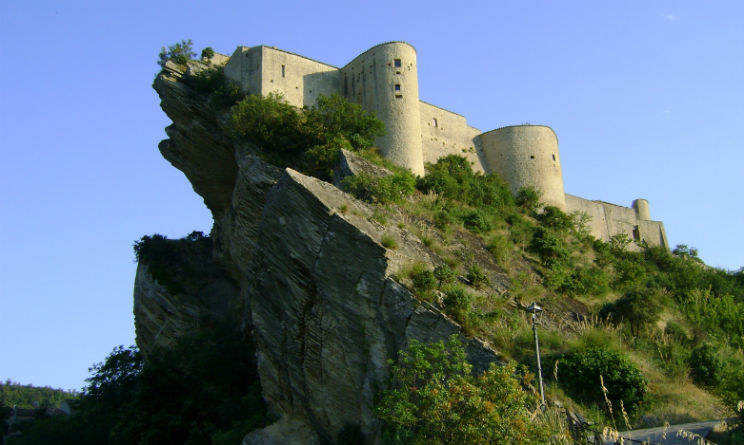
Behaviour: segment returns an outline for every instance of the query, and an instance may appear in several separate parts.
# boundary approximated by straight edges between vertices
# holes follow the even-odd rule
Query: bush
[[[490,281],[488,277],[481,267],[477,264],[473,264],[469,269],[466,277],[472,286],[478,289],[485,285],[489,285]]]
[[[214,49],[210,47],[206,47],[202,50],[201,54],[201,58],[204,59],[211,59],[215,54]]]
[[[314,133],[318,134],[343,136],[351,145],[354,150],[361,150],[372,146],[376,138],[385,134],[384,124],[373,114],[363,109],[361,105],[349,101],[338,93],[334,93],[330,96],[320,95],[308,114],[308,125]]]
[[[178,64],[184,65],[197,54],[193,51],[193,43],[191,39],[187,39],[168,47],[169,48],[162,47],[157,63],[162,68],[164,68],[167,61],[171,60]]]
[[[484,175],[473,172],[468,160],[458,155],[449,155],[440,159],[434,164],[426,164],[427,174],[418,180],[417,188],[425,193],[432,191],[447,199],[461,202],[485,211],[499,209],[513,204],[513,199],[505,182],[494,174]]]
[[[383,423],[381,443],[419,444],[514,444],[545,443],[548,439],[545,429],[530,419],[528,407],[536,403],[535,398],[523,390],[512,366],[497,366],[493,364],[483,375],[475,377],[470,374],[471,365],[466,362],[464,349],[457,336],[453,335],[446,344],[442,341],[428,345],[412,340],[406,350],[398,353],[398,363],[392,366],[392,388],[383,392],[374,410]]]
[[[464,226],[472,232],[477,233],[483,233],[491,230],[491,224],[488,217],[480,210],[474,210],[467,213],[464,219]]]
[[[434,289],[437,284],[437,281],[435,277],[433,272],[427,269],[421,267],[415,269],[410,276],[415,290],[420,293],[426,293]]]
[[[231,111],[231,124],[230,133],[237,138],[245,138],[262,148],[267,155],[276,157],[278,155],[296,154],[301,152],[312,144],[313,140],[308,141],[308,137],[303,126],[303,117],[294,107],[287,103],[281,94],[271,93],[267,96],[250,95],[236,104]]]
[[[621,298],[612,303],[606,304],[600,311],[600,318],[605,319],[610,318],[612,322],[618,323],[622,322],[628,324],[633,335],[637,336],[649,328],[657,321],[662,308],[657,296],[653,290],[645,289],[637,289],[625,293]]]
[[[526,211],[530,213],[534,213],[540,204],[541,192],[531,185],[526,187],[522,187],[519,189],[515,198],[515,203],[520,207]]]
[[[471,294],[465,290],[462,286],[453,284],[443,289],[445,296],[444,301],[446,312],[452,315],[457,320],[461,322],[465,322],[470,314],[470,310],[473,298]]]
[[[560,210],[560,209],[554,206],[545,206],[542,213],[538,214],[536,218],[545,226],[560,232],[564,232],[574,228],[575,224],[574,218]]]
[[[532,240],[530,244],[531,249],[539,255],[543,261],[554,259],[560,260],[568,257],[568,251],[564,243],[550,230],[543,227],[538,227],[535,232]]]
[[[619,409],[621,399],[626,410],[630,413],[635,411],[643,400],[647,391],[647,380],[625,355],[615,350],[599,347],[590,347],[586,349],[571,352],[560,358],[558,377],[559,383],[572,397],[601,406],[605,404],[603,392],[600,382],[601,375],[607,390],[607,396],[615,410]]]
[[[359,199],[372,202],[384,203],[399,202],[404,198],[411,195],[415,189],[415,178],[410,171],[405,170],[386,176],[375,176],[364,173],[347,177],[342,180],[342,188]]]
[[[710,388],[718,386],[721,382],[724,370],[724,364],[717,352],[716,348],[712,345],[706,343],[694,349],[691,354],[689,359],[689,363],[692,379],[698,384]]]
[[[448,264],[442,264],[434,268],[433,275],[438,281],[437,287],[441,288],[443,284],[448,284],[454,282],[457,276],[455,272]]]
[[[388,235],[383,235],[381,238],[381,244],[386,248],[390,249],[394,249],[398,247],[398,243],[397,242],[392,236]]]

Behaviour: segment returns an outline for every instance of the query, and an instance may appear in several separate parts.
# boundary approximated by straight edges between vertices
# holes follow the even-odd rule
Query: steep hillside
[[[713,270],[698,261],[695,250],[682,246],[671,253],[661,247],[632,246],[628,237],[616,236],[608,244],[594,239],[588,234],[586,216],[542,206],[534,189],[521,189],[515,198],[500,178],[473,173],[465,159],[453,155],[427,167],[427,175],[417,180],[409,172],[370,165],[384,163],[368,146],[374,132],[359,115],[353,125],[340,125],[334,111],[345,107],[333,99],[312,110],[295,110],[276,98],[243,97],[222,78],[220,67],[193,61],[181,65],[169,60],[154,82],[164,110],[173,121],[159,147],[163,156],[186,175],[215,218],[207,250],[193,248],[204,239],[185,239],[168,252],[190,258],[140,258],[134,300],[138,344],[145,353],[153,344],[168,345],[193,327],[230,320],[238,324],[253,346],[263,395],[274,424],[251,433],[245,442],[297,441],[305,443],[338,442],[352,432],[365,442],[376,442],[382,425],[375,414],[375,400],[390,383],[389,362],[415,340],[430,343],[458,334],[477,375],[492,362],[513,362],[535,371],[533,332],[525,307],[534,301],[544,308],[538,322],[550,414],[558,402],[615,428],[722,417],[744,397],[744,273]],[[522,386],[533,393],[537,385],[531,372],[522,371]],[[547,415],[543,421],[558,432],[559,422]],[[141,248],[153,243],[143,238]]]

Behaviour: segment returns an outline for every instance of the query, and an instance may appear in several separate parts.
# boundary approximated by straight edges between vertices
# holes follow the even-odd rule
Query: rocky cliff
[[[198,260],[213,270],[214,282],[169,289],[158,282],[144,264],[138,268],[134,295],[138,345],[144,350],[154,342],[166,343],[184,332],[206,314],[219,319],[221,313],[237,314],[238,322],[252,336],[264,399],[278,422],[246,437],[244,443],[335,443],[343,431],[359,432],[367,443],[375,442],[378,426],[373,411],[374,394],[386,386],[389,375],[388,363],[412,339],[436,342],[461,331],[460,326],[434,306],[418,300],[395,276],[414,261],[437,265],[443,261],[394,220],[382,225],[373,218],[374,209],[326,182],[263,162],[259,148],[246,143],[235,144],[225,135],[226,111],[204,99],[188,82],[188,72],[204,68],[196,61],[183,68],[169,62],[154,82],[163,109],[173,122],[166,130],[168,138],[158,145],[163,156],[185,174],[214,216],[210,257]],[[481,341],[463,337],[470,360],[479,371],[498,358],[495,352]],[[395,239],[396,249],[384,247],[382,237]]]

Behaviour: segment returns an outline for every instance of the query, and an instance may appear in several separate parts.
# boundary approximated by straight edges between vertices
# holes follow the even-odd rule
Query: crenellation
[[[252,47],[239,46],[225,66],[225,76],[239,84],[245,93],[267,95],[273,92],[280,92],[289,103],[297,107],[312,107],[320,95],[339,94],[374,114],[385,124],[386,134],[375,141],[383,156],[418,175],[425,175],[424,165],[451,154],[464,156],[476,172],[499,174],[510,186],[515,194],[521,187],[532,186],[541,192],[543,202],[569,212],[584,212],[591,217],[590,232],[597,238],[607,240],[612,236],[623,233],[636,241],[668,247],[663,222],[651,221],[648,200],[636,199],[630,208],[565,194],[557,137],[552,128],[542,125],[521,125],[507,126],[484,132],[468,125],[464,116],[420,100],[418,86],[417,53],[413,45],[400,41],[392,41],[376,45],[360,54],[341,68],[290,52],[263,45]]]

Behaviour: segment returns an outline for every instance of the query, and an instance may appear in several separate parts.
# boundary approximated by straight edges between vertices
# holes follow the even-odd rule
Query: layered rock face
[[[169,64],[154,82],[164,110],[174,122],[167,130],[169,138],[159,145],[164,157],[187,176],[212,212],[215,220],[211,235],[213,250],[210,262],[220,269],[237,291],[219,293],[220,304],[182,306],[140,266],[135,289],[135,301],[147,301],[149,310],[136,312],[138,342],[144,349],[158,331],[178,335],[171,319],[178,314],[214,310],[239,311],[241,327],[251,332],[264,399],[279,420],[271,426],[247,435],[243,443],[336,443],[343,432],[357,432],[367,444],[376,442],[379,427],[373,412],[374,395],[387,386],[389,375],[388,362],[413,339],[429,342],[442,340],[461,331],[459,326],[436,308],[418,300],[394,276],[415,260],[435,265],[442,261],[411,234],[392,223],[384,226],[372,219],[373,209],[328,183],[265,163],[257,155],[258,147],[232,144],[224,133],[224,120],[217,110],[199,109],[199,99],[184,81],[184,69]],[[474,367],[480,371],[497,358],[495,352],[478,340],[462,337]],[[388,249],[382,245],[382,237],[394,238],[398,248]],[[197,295],[211,291],[205,287],[190,292]],[[207,298],[194,298],[200,302],[211,301]]]

